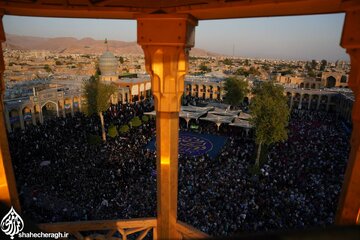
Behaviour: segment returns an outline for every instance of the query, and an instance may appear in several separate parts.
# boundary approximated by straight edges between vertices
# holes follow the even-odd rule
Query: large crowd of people
[[[255,144],[253,140],[240,137],[235,131],[228,131],[229,139],[218,159],[214,161],[205,156],[196,159],[186,158],[180,161],[179,209],[184,210],[179,212],[179,218],[206,232],[216,235],[227,235],[237,232],[252,232],[310,228],[331,225],[334,221],[335,213],[347,160],[349,149],[348,135],[332,114],[320,112],[311,112],[295,110],[292,114],[289,129],[289,139],[270,148],[265,162],[256,179],[249,170],[254,163]]]
[[[330,113],[294,110],[291,115],[288,140],[269,147],[267,156],[257,175],[252,174],[249,170],[254,163],[255,143],[251,137],[246,137],[240,129],[224,125],[217,131],[216,125],[209,122],[199,122],[198,132],[224,135],[229,138],[217,158],[213,159],[206,155],[194,157],[180,155],[179,160],[178,218],[183,221],[211,235],[220,236],[227,236],[237,232],[253,232],[326,226],[333,223],[349,151],[349,136],[343,129],[336,116]],[[77,112],[74,117],[50,119],[40,126],[30,126],[25,130],[18,130],[9,134],[9,140],[18,189],[23,213],[38,222],[53,222],[104,219],[123,219],[156,216],[156,152],[146,149],[146,145],[155,135],[155,120],[151,119],[125,133],[98,145],[91,145],[88,140],[89,134],[101,135],[100,121],[97,116],[87,117]],[[111,124],[119,126],[127,123],[135,116],[142,117],[143,113],[152,110],[152,106],[148,100],[133,104],[120,104],[112,106],[104,115],[107,128]],[[184,122],[180,121],[180,127],[185,131],[190,131]]]

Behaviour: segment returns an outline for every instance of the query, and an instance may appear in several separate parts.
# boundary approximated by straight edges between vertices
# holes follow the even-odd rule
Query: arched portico
[[[202,89],[201,90],[202,94],[202,98],[205,99],[206,99],[206,86],[204,85],[202,85]]]
[[[336,86],[336,78],[332,76],[329,76],[326,80],[326,87],[328,88],[332,88]]]
[[[213,97],[213,87],[211,84],[209,87],[209,97],[212,101]]]
[[[324,95],[320,95],[320,101],[319,110],[325,111],[326,110],[326,106],[328,101],[328,96],[323,94]]]
[[[221,100],[222,99],[221,92],[221,87],[219,86],[216,87],[217,100]]]
[[[68,115],[72,114],[73,112],[73,102],[72,98],[68,97],[64,99],[64,108],[65,116]]]
[[[79,112],[81,107],[81,103],[80,98],[79,96],[74,96],[73,100],[73,104],[72,108],[73,106],[73,111],[75,112]],[[116,100],[118,100],[117,97]]]
[[[9,116],[11,128],[13,130],[21,128],[20,119],[20,115],[18,110],[17,109],[13,109],[9,111]]]
[[[24,126],[27,126],[33,124],[33,116],[32,111],[30,106],[25,106],[22,110],[23,119],[24,123]]]
[[[185,95],[189,96],[192,96],[192,85],[191,84],[187,84],[186,88],[187,94]]]
[[[312,95],[310,103],[310,108],[308,109],[313,110],[317,110],[318,108],[319,95],[315,94],[313,95]]]
[[[41,105],[41,111],[40,109],[41,114],[42,122],[48,120],[46,119],[50,119],[54,117],[59,117],[59,110],[58,105],[56,102],[49,100],[47,101]]]
[[[293,108],[295,108],[295,109],[299,108],[299,107],[301,103],[300,100],[301,102],[301,94],[299,93],[295,93],[293,97]]]

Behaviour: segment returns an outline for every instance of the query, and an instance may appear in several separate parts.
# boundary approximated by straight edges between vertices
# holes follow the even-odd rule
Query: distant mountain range
[[[80,40],[72,37],[63,37],[49,38],[29,36],[23,36],[11,34],[6,34],[6,41],[3,45],[3,48],[18,50],[46,50],[54,52],[62,53],[66,53],[73,54],[71,53],[86,54],[99,54],[103,53],[106,49],[106,45],[104,44],[104,40],[95,40],[91,38],[84,38]],[[133,54],[143,54],[141,47],[135,42],[129,42],[113,40],[108,40],[109,50],[116,55]],[[219,54],[213,53],[202,49],[194,48],[190,51],[190,56],[219,56]]]

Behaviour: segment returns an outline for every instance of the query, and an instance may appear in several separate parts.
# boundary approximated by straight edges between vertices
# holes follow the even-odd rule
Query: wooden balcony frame
[[[45,232],[68,232],[78,240],[102,238],[107,239],[112,239],[117,232],[121,235],[122,239],[126,240],[129,235],[141,232],[137,239],[142,239],[152,231],[153,239],[157,239],[157,218],[137,218],[135,219],[105,220],[90,221],[66,222],[38,224],[39,229]],[[185,223],[178,221],[176,225],[176,228],[182,239],[195,239],[208,238],[210,236]],[[109,231],[104,234],[94,233],[86,235],[80,232],[92,232],[95,231]]]
[[[0,18],[5,14],[25,16],[95,18],[139,19],[139,14],[154,13],[147,16],[165,26],[169,26],[169,19],[187,19],[186,22],[196,25],[197,20],[254,17],[261,17],[318,14],[346,12],[346,19],[344,25],[341,44],[349,53],[351,60],[351,70],[349,84],[355,95],[355,101],[352,114],[353,126],[351,149],[336,220],[336,224],[355,224],[359,222],[360,206],[360,155],[360,11],[360,1],[356,0],[263,0],[241,1],[216,1],[210,0],[200,5],[198,0],[186,0],[183,5],[166,5],[169,1],[156,1],[153,8],[149,6],[122,6],[107,5],[107,2],[115,2],[111,0],[100,1],[105,3],[99,5],[90,0],[84,5],[75,4],[85,1],[38,0],[32,1],[9,0],[0,2]],[[166,143],[165,138],[177,132],[176,123],[178,117],[180,96],[175,95],[182,93],[184,88],[183,77],[187,70],[188,59],[186,49],[194,43],[183,42],[184,36],[188,37],[188,32],[182,32],[183,36],[177,36],[178,32],[172,35],[163,34],[166,29],[143,28],[145,36],[154,36],[157,40],[157,44],[151,42],[153,38],[146,38],[138,40],[145,52],[147,70],[152,76],[152,81],[160,82],[156,98],[161,99],[166,96],[157,107],[162,116],[163,122],[172,128],[172,132],[164,133],[160,139],[164,144],[165,153],[169,155],[168,159],[159,159],[162,165],[167,165],[172,162],[171,158],[177,161],[177,149]],[[152,229],[159,228],[159,222],[165,224],[172,220],[171,228],[175,228],[179,234],[176,238],[206,236],[176,219],[176,207],[171,206],[175,213],[165,220],[143,219],[98,221],[49,224],[40,224],[40,228],[49,231],[61,229],[77,232],[82,229],[103,230],[115,227],[124,237],[128,234],[141,231],[148,232]],[[0,52],[0,199],[13,206],[20,212],[20,207],[10,155],[5,126],[3,105],[4,87],[3,73],[5,68],[2,50]],[[166,171],[166,178],[177,179],[177,163]],[[3,28],[2,21],[0,21],[0,42],[5,42],[5,33]],[[169,186],[165,198],[177,199]],[[177,85],[168,80],[170,75],[174,79]],[[171,183],[177,188],[177,184],[172,179]],[[163,59],[172,59],[170,64]],[[163,212],[170,211],[164,207]],[[198,88],[191,93],[199,92]],[[158,122],[157,126],[161,126],[162,122]],[[126,1],[116,1],[122,4]],[[174,32],[174,28],[167,29]],[[83,237],[78,234],[79,240]],[[157,221],[155,227],[153,221]]]

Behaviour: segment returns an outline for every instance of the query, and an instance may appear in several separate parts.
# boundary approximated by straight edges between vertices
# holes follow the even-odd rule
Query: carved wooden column
[[[3,15],[0,15],[0,201],[6,203],[9,207],[12,206],[16,209],[16,211],[20,212],[20,202],[19,202],[15,179],[12,165],[8,143],[7,137],[7,133],[5,128],[4,109],[3,101],[5,89],[5,86],[3,77],[3,73],[5,69],[3,54],[1,43],[6,40],[2,22]]]
[[[339,224],[355,224],[360,210],[360,133],[360,26],[360,8],[359,10],[349,11],[346,14],[341,43],[342,47],[346,48],[347,52],[350,56],[351,62],[351,69],[348,86],[353,90],[355,96],[355,100],[352,111],[352,117],[353,127],[351,139],[351,150],[341,194],[340,202],[338,208],[336,223]]]
[[[188,49],[194,45],[194,32],[197,21],[189,15],[153,14],[154,15],[139,15],[137,18],[137,33],[138,43],[142,46],[145,56],[146,71],[151,75],[151,84],[155,102],[156,118],[156,137],[157,159],[157,235],[158,239],[177,239],[181,237],[176,230],[177,214],[178,172],[178,146],[179,124],[179,113],[181,105],[181,99],[184,89],[184,77],[188,68]]]

